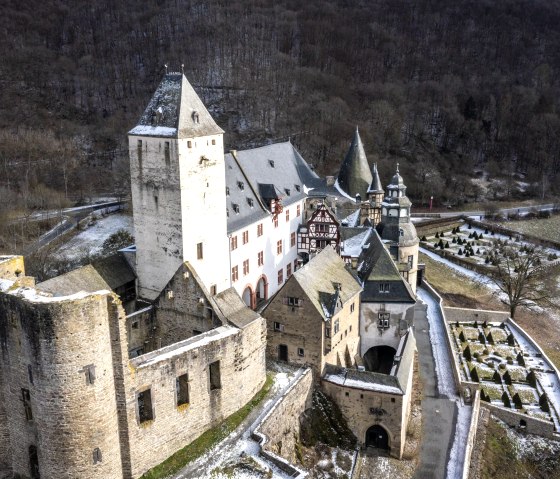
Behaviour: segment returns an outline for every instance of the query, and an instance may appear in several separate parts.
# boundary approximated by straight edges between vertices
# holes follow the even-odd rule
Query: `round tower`
[[[107,293],[94,294],[78,297],[46,298],[29,289],[25,299],[19,296],[5,295],[2,306],[11,312],[13,327],[6,329],[6,353],[2,358],[2,369],[5,382],[4,397],[12,447],[12,472],[24,477],[69,478],[85,477],[122,478],[123,474],[119,428],[114,360],[121,357],[120,344],[111,332],[111,328],[118,328],[120,323],[124,324],[124,313],[117,298]]]
[[[339,172],[337,180],[339,188],[343,190],[350,198],[355,198],[359,195],[362,200],[366,199],[368,189],[372,182],[372,175],[359,133],[358,128],[356,128],[353,139]]]
[[[416,292],[416,287],[418,264],[419,240],[414,225],[411,220],[411,203],[406,194],[406,188],[403,179],[399,173],[399,165],[397,164],[396,172],[387,188],[387,193],[381,204],[381,222],[379,228],[382,239],[388,244],[390,252],[404,278],[408,281],[414,292]]]

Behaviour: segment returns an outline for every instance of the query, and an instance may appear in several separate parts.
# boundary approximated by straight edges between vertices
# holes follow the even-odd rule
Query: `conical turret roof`
[[[368,192],[377,193],[383,193],[384,191],[379,176],[376,163],[374,163],[372,170],[372,181],[368,189]]]
[[[361,198],[365,200],[368,189],[373,180],[359,132],[357,127],[349,149],[340,169],[338,177],[338,184],[341,189],[350,196],[353,197],[360,193]]]
[[[132,135],[151,136],[164,136],[176,138],[191,138],[223,133],[222,129],[218,126],[191,85],[182,73],[168,73],[163,78],[147,106],[136,127],[128,133]]]

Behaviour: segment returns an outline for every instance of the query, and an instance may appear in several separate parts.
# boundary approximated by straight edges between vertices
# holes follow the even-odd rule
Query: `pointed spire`
[[[384,191],[380,180],[376,163],[373,164],[372,173],[372,181],[368,189],[368,192],[377,193],[383,193]]]
[[[361,139],[359,133],[357,126],[355,132],[352,142],[345,158],[341,166],[338,177],[338,184],[343,191],[350,196],[355,197],[358,193],[361,198],[366,198],[368,189],[373,179]]]
[[[147,136],[164,136],[178,138],[191,138],[224,133],[222,129],[216,124],[200,98],[182,72],[171,72],[166,74],[160,83],[136,127],[128,133]]]

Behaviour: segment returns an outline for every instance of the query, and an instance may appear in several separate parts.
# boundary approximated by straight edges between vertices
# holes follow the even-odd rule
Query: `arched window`
[[[93,451],[93,464],[98,464],[96,463],[102,462],[102,454],[100,449],[99,448],[95,448]]]
[[[401,229],[399,229],[399,234],[400,236],[404,236],[404,231],[401,227]]]

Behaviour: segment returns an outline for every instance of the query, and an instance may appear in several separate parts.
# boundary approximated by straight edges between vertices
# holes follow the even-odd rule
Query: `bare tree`
[[[509,246],[502,246],[499,252],[494,250],[495,263],[495,269],[490,276],[490,281],[498,287],[499,291],[506,295],[506,303],[509,307],[511,318],[514,318],[518,306],[524,306],[530,309],[538,303],[550,303],[550,293],[546,288],[547,268],[541,265],[545,255],[542,249],[525,247],[522,252],[517,248]]]

